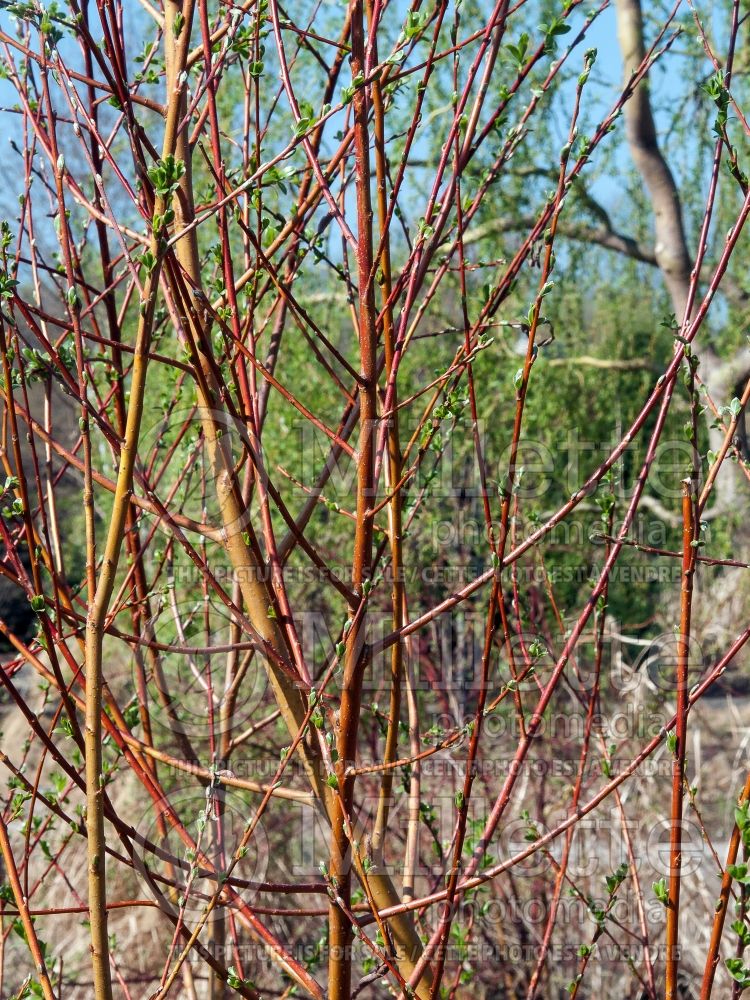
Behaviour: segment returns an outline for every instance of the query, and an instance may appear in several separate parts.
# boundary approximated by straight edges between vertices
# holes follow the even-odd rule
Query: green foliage
[[[170,154],[148,170],[148,175],[154,187],[156,194],[164,200],[168,199],[177,187],[185,172],[185,163]]]

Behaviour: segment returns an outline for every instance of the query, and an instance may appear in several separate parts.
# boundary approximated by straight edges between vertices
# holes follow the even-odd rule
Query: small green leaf
[[[750,879],[748,876],[748,864],[738,864],[736,865],[727,865],[727,871],[731,878],[744,886],[750,884]]]
[[[661,879],[652,883],[652,888],[657,899],[665,906],[668,904],[668,889],[666,879],[662,877]]]

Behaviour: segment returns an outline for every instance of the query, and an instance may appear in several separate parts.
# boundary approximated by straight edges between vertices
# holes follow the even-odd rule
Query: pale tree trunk
[[[647,79],[636,90],[625,106],[626,133],[631,155],[641,175],[649,195],[654,216],[655,242],[654,253],[672,301],[678,323],[683,319],[688,296],[691,268],[691,260],[685,237],[679,194],[671,171],[659,147]],[[640,0],[616,0],[617,29],[624,67],[624,77],[627,84],[645,56],[642,10]]]
[[[659,146],[647,79],[625,105],[626,133],[630,152],[648,193],[654,219],[654,255],[670,297],[678,325],[682,324],[688,302],[693,261],[687,244],[678,189],[669,166]],[[726,406],[734,395],[740,396],[749,374],[746,350],[730,358],[721,358],[710,345],[698,341],[697,349],[701,362],[699,374],[717,407]],[[627,84],[646,53],[641,0],[616,0],[617,31],[623,62],[624,79]],[[708,516],[730,512],[744,487],[736,463],[728,461],[723,463],[716,485],[714,505]],[[714,427],[714,415],[708,409],[709,439],[712,450],[717,451],[724,437],[724,430]],[[691,315],[700,301],[699,294],[690,307]]]

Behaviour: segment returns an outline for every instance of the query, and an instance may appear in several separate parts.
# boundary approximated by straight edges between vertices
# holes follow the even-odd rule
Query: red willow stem
[[[6,824],[0,816],[0,848],[6,872],[9,879],[14,898],[20,917],[27,942],[35,961],[36,970],[45,1000],[55,1000],[54,994],[49,974],[33,921],[23,889],[18,874]]]
[[[695,499],[692,479],[683,481],[682,513],[683,525],[682,543],[683,547],[680,626],[677,648],[676,681],[676,745],[673,750],[673,773],[670,830],[670,855],[668,897],[666,919],[666,1000],[676,1000],[678,987],[680,894],[682,849],[682,827],[688,712],[688,688],[689,680],[691,611],[695,565]]]
[[[726,862],[722,871],[720,892],[715,907],[709,943],[701,986],[700,1000],[710,1000],[716,971],[720,961],[720,949],[724,926],[729,907],[731,888],[733,879],[730,869],[736,862],[739,848],[742,841],[742,832],[735,819],[727,851]],[[737,801],[740,807],[750,798],[750,774],[748,774],[744,787]]]
[[[365,605],[367,599],[363,589],[370,576],[372,556],[373,524],[366,511],[374,501],[375,434],[377,417],[376,314],[374,293],[373,241],[370,172],[369,102],[366,89],[360,86],[353,95],[357,216],[356,252],[359,306],[358,316],[360,364],[360,425],[357,474],[357,522],[352,569],[352,587]],[[351,848],[346,837],[342,812],[352,814],[355,778],[347,769],[355,763],[363,677],[368,661],[365,651],[365,619],[363,615],[352,625],[347,640],[337,738],[338,761],[336,771],[341,797],[334,800],[330,862],[331,878],[346,908],[351,902]],[[351,963],[352,925],[345,911],[335,901],[331,903],[328,989],[331,1000],[347,1000],[351,991]],[[353,78],[365,72],[365,21],[364,0],[353,0],[351,19],[351,65]]]
[[[390,300],[392,288],[392,271],[390,237],[387,218],[388,157],[386,149],[385,108],[380,80],[376,77],[372,83],[373,124],[378,223],[380,246],[377,259],[372,261],[379,264],[382,303],[382,330],[385,371],[389,373],[394,353],[394,322]],[[398,408],[383,419],[387,424],[388,499],[388,514],[391,585],[391,607],[393,630],[401,629],[406,601],[403,548],[402,457]],[[383,751],[383,770],[381,774],[377,810],[371,842],[374,863],[382,867],[385,863],[385,846],[393,797],[393,770],[388,766],[397,756],[401,716],[402,690],[404,678],[404,642],[398,642],[392,647],[390,661],[389,717]],[[368,31],[368,63],[378,62],[377,31],[382,10],[371,0],[367,2]],[[375,499],[373,495],[370,506],[372,511]]]

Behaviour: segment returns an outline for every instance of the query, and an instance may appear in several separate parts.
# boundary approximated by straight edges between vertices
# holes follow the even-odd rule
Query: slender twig
[[[673,755],[673,773],[670,830],[670,854],[668,896],[666,922],[666,998],[676,1000],[678,987],[680,891],[681,881],[683,807],[687,742],[688,700],[688,672],[690,661],[690,643],[691,611],[695,562],[695,502],[692,479],[684,481],[682,506],[683,528],[682,541],[683,549],[680,624],[677,651],[676,678],[676,728],[674,732],[675,745],[670,748]]]

